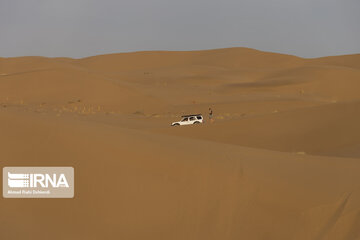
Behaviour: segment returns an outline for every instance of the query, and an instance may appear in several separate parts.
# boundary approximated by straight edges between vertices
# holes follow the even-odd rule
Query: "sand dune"
[[[353,102],[349,103],[335,103],[312,107],[302,107],[297,109],[254,116],[245,117],[239,119],[223,121],[198,127],[178,128],[161,128],[164,133],[196,138],[244,146],[290,152],[304,152],[315,155],[346,156],[360,157],[360,133],[359,129],[360,115],[360,102]]]
[[[358,125],[360,118],[360,55],[339,56],[313,59],[307,59],[243,48],[232,48],[203,51],[183,52],[144,52],[104,55],[81,59],[30,57],[12,58],[0,58],[0,86],[1,166],[75,166],[75,199],[0,199],[0,239],[165,239],[297,239],[334,239],[354,240],[360,238],[360,129]],[[215,122],[196,126],[170,127],[170,123],[186,113],[203,113],[205,117],[209,107],[213,107]]]

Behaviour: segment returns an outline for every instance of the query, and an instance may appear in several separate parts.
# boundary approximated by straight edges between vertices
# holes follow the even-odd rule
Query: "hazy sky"
[[[32,55],[79,57],[108,53],[147,50],[184,50],[207,49],[239,46],[254,48],[261,50],[293,54],[304,57],[360,53],[360,0],[175,0],[16,0],[0,0],[0,57]]]

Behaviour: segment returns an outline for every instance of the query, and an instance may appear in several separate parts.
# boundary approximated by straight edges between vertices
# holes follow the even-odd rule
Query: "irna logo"
[[[28,174],[16,173],[16,174],[8,172],[8,186],[11,188],[36,188],[38,187],[47,188],[50,186],[54,188],[64,187],[69,188],[69,185],[66,178],[64,174],[60,174],[58,177],[55,173],[51,175],[49,174],[41,174],[37,173],[33,174]]]
[[[74,198],[74,167],[3,167],[3,197],[8,198]]]

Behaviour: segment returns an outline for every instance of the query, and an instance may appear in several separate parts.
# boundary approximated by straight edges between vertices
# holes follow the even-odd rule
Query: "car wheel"
[[[172,126],[179,126],[181,125],[177,123]]]
[[[192,124],[199,124],[201,122],[197,121]]]

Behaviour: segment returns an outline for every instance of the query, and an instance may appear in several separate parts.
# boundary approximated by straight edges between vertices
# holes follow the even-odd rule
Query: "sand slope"
[[[266,149],[291,152],[304,152],[308,154],[338,156],[347,156],[360,157],[360,128],[359,124],[360,120],[360,102],[335,103],[312,107],[302,108],[269,114],[260,115],[251,117],[244,117],[234,120],[220,121],[213,124],[183,128],[160,128],[164,133],[209,140],[219,142]]]
[[[29,57],[15,58],[0,58],[0,151],[1,166],[75,166],[75,199],[0,199],[0,239],[172,239],[307,239],[311,240],[330,239],[357,240],[360,236],[360,129],[358,125],[360,118],[360,55],[340,56],[315,59],[302,59],[297,57],[240,48],[187,52],[145,52],[105,55],[81,59]],[[203,113],[205,117],[209,106],[213,108],[215,120],[212,124],[207,121],[202,125],[174,128],[169,125],[185,113]]]

